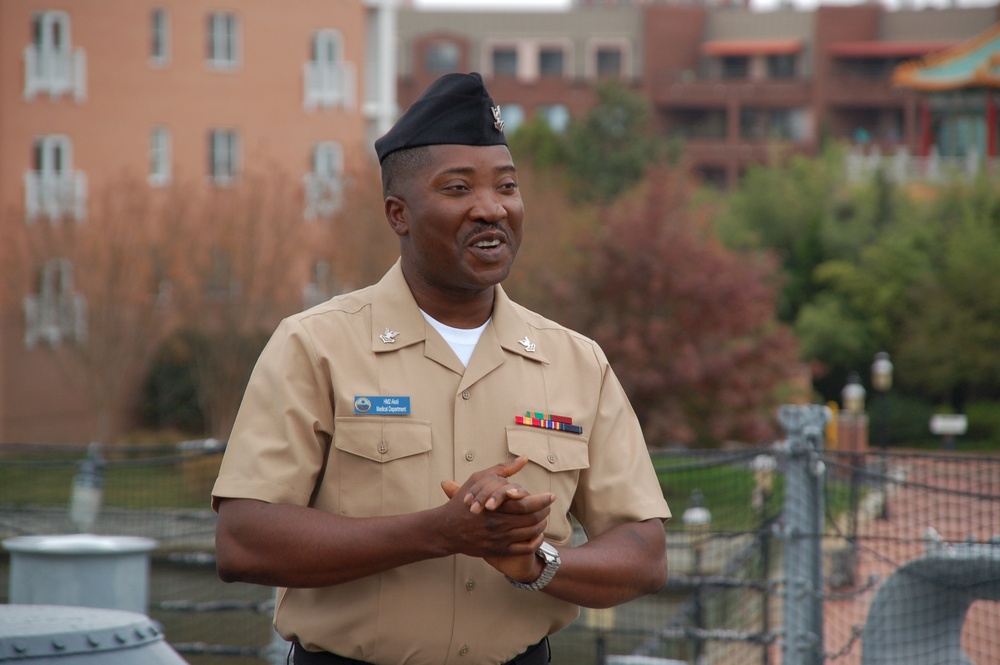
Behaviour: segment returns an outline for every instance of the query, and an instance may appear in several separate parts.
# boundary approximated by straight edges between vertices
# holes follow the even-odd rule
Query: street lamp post
[[[888,393],[892,386],[893,372],[893,365],[887,352],[881,351],[876,353],[871,367],[872,381],[872,386],[879,394],[879,419],[878,436],[881,453],[879,480],[882,503],[879,518],[888,520],[888,513],[885,477],[888,471],[887,456],[889,440],[888,401]]]
[[[858,425],[864,410],[864,404],[866,392],[860,382],[860,378],[857,372],[853,371],[848,374],[847,382],[842,391],[842,414],[840,422],[846,424],[850,437],[850,441],[846,449],[850,451],[851,479],[851,490],[850,494],[851,512],[850,538],[853,545],[856,536],[857,528],[858,493],[858,469],[861,464],[860,454],[858,450]]]
[[[697,578],[694,596],[694,623],[697,630],[704,629],[702,601],[702,592],[703,584],[701,579],[702,559],[703,549],[706,543],[706,533],[711,526],[712,516],[709,510],[704,506],[704,495],[700,489],[694,489],[691,494],[689,505],[685,510],[682,516],[682,522],[686,531],[693,535],[694,540],[692,544],[693,562],[693,576]],[[703,640],[700,634],[695,637],[695,665],[703,665],[705,661]]]

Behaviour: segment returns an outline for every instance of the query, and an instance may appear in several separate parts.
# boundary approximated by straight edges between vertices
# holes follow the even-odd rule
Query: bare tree
[[[93,199],[86,220],[40,218],[19,223],[9,219],[6,228],[4,270],[11,294],[22,294],[26,348],[47,350],[46,354],[37,356],[38,362],[57,365],[65,381],[52,392],[85,392],[95,415],[93,431],[78,434],[100,442],[111,442],[123,423],[122,406],[130,403],[141,375],[162,331],[162,311],[157,302],[157,280],[155,274],[157,202],[145,183],[123,176],[108,183]]]
[[[309,249],[306,241],[300,194],[280,171],[246,174],[229,187],[213,189],[199,197],[176,197],[168,215],[170,223],[163,247],[172,303],[177,326],[195,331],[200,343],[193,356],[200,404],[212,435],[226,437],[235,417],[249,374],[266,338],[282,317],[302,308],[302,285],[307,282]]]

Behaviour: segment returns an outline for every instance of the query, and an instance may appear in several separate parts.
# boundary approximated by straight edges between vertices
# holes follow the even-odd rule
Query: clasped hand
[[[443,481],[441,485],[449,500],[445,507],[445,526],[452,535],[461,553],[482,558],[499,571],[514,579],[531,582],[541,573],[541,563],[534,554],[543,541],[544,532],[555,496],[551,494],[533,494],[508,479],[527,465],[528,457],[522,456],[515,459],[472,474],[461,486],[451,480]]]

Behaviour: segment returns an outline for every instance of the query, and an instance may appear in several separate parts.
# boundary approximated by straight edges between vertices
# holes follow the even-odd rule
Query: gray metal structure
[[[102,536],[90,534],[22,536],[2,540],[3,547],[11,553],[10,578],[10,602],[16,604],[82,606],[146,613],[148,604],[149,555],[158,542],[150,538],[123,536]]]
[[[950,545],[929,538],[926,556],[909,562],[900,568],[882,585],[869,610],[863,635],[862,665],[888,665],[898,663],[910,665],[972,665],[972,661],[961,648],[962,630],[969,607],[976,600],[1000,601],[1000,538],[995,538],[989,543],[966,543]]]
[[[0,663],[26,662],[34,665],[186,665],[186,661],[167,644],[162,631],[145,615],[115,610],[75,607],[38,605],[0,605]]]
[[[829,408],[818,405],[785,405],[780,408],[777,419],[788,435],[782,447],[786,456],[784,508],[784,520],[781,535],[784,539],[783,572],[784,580],[782,665],[820,665],[823,661],[823,580],[822,539],[824,520],[824,486],[825,466],[821,458],[824,428],[830,417]]]

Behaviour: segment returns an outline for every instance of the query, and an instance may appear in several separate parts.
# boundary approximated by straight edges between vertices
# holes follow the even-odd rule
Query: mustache
[[[507,243],[510,244],[510,237],[509,230],[500,224],[490,224],[480,222],[462,238],[463,244],[467,244],[476,236],[485,233],[498,233],[502,235]]]

